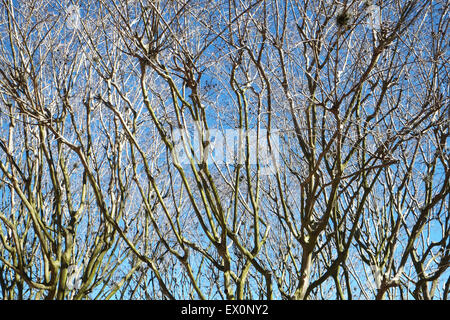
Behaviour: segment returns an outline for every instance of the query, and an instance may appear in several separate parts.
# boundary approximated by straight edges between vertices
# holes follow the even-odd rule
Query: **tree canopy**
[[[425,0],[285,0],[213,1],[201,0],[0,0],[0,299],[447,299],[449,291],[450,220],[449,83],[449,2]]]

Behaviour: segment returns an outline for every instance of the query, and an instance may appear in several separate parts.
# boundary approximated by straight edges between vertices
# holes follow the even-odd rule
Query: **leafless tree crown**
[[[449,83],[449,2],[425,0],[291,0],[208,1],[204,0],[0,0],[0,299],[447,299],[449,291],[450,220]],[[219,159],[220,137],[231,136],[236,146],[223,162]]]

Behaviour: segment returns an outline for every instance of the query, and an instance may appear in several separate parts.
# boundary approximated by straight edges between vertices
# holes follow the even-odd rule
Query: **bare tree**
[[[448,4],[441,1],[276,1],[190,1],[110,0],[75,2],[1,0],[0,25],[0,170],[0,289],[4,299],[447,299],[449,288],[449,170],[448,27]]]

